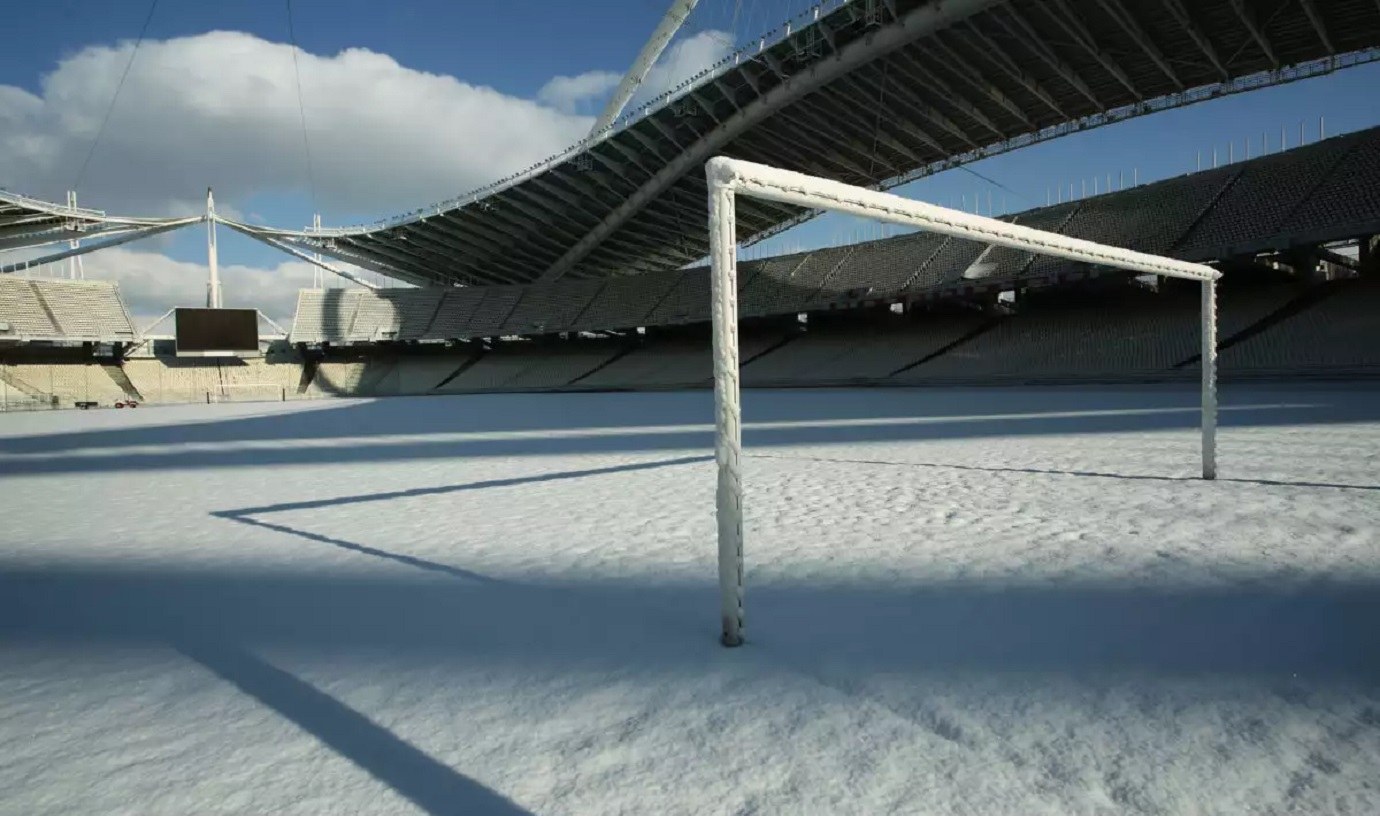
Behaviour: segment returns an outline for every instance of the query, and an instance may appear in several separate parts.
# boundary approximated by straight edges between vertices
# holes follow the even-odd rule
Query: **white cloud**
[[[574,76],[557,76],[546,83],[538,92],[537,99],[547,105],[563,112],[572,113],[592,103],[602,105],[622,78],[619,74],[609,71],[592,71]]]
[[[637,106],[664,93],[726,57],[733,49],[731,35],[724,31],[706,30],[677,42],[670,47],[648,74],[631,104]]]
[[[626,109],[631,110],[659,96],[722,59],[732,51],[731,38],[727,33],[719,31],[703,31],[673,44],[651,69]],[[597,69],[574,76],[558,76],[549,81],[538,91],[538,99],[556,109],[567,112],[601,109],[622,78],[622,74]]]
[[[458,195],[544,159],[585,137],[594,119],[573,112],[600,104],[622,76],[606,70],[553,79],[531,100],[402,66],[389,56],[351,48],[334,55],[299,54],[318,201],[328,223],[340,223],[347,217],[381,217]],[[235,32],[211,33],[143,44],[80,188],[81,203],[125,216],[200,213],[206,186],[215,186],[218,211],[233,218],[307,189],[300,116],[290,46]],[[65,58],[42,81],[38,94],[0,83],[0,187],[56,201],[63,200],[90,148],[133,45],[91,46]],[[134,314],[147,321],[173,306],[204,303],[206,267],[153,251],[116,248],[85,256],[87,276],[117,281]],[[235,265],[221,252],[226,305],[256,306],[278,321],[291,320],[297,289],[311,284],[311,265],[291,259],[272,268]],[[654,98],[727,54],[727,34],[705,31],[675,43],[650,72],[633,105]]]
[[[197,212],[205,186],[215,185],[218,202],[241,207],[250,196],[306,191],[306,167],[290,46],[235,32],[215,32],[142,45],[80,190],[83,202],[123,213]],[[300,54],[301,75],[319,203],[324,212],[383,216],[460,194],[554,154],[583,136],[593,120],[452,78],[401,67],[391,56],[353,48],[332,56]],[[0,185],[58,200],[73,181],[96,133],[133,45],[126,43],[114,47],[92,46],[65,59],[43,79],[39,95],[0,84]]]

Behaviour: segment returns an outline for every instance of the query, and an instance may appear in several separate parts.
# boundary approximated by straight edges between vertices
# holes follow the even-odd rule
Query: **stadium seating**
[[[38,298],[34,288],[29,280],[14,277],[0,276],[0,319],[8,323],[9,329],[3,336],[46,338],[62,336],[61,329],[57,327]]]
[[[761,316],[791,313],[799,308],[811,294],[796,282],[795,273],[809,260],[811,253],[796,253],[740,265],[739,298],[739,312],[745,316]]]
[[[1380,231],[1380,129],[1373,129],[1281,153],[1069,203],[1033,209],[1010,217],[1013,222],[1101,243],[1198,260],[1214,260],[1235,252],[1292,246],[1300,239],[1349,238]],[[638,327],[708,322],[710,283],[706,266],[680,270],[598,279],[563,279],[519,287],[303,292],[292,336],[295,342],[369,343],[382,339],[445,339],[626,330]],[[739,263],[739,311],[746,318],[848,308],[875,301],[928,299],[1013,285],[1044,285],[1089,271],[1067,261],[920,232],[880,240]]]
[[[1270,239],[1279,235],[1285,220],[1309,198],[1315,189],[1354,147],[1354,137],[1342,137],[1328,140],[1303,148],[1276,154],[1238,165],[1239,173],[1231,184],[1205,213],[1174,254],[1190,259],[1213,258],[1270,246]]]
[[[1041,257],[1030,252],[1001,247],[988,247],[972,264],[961,273],[962,279],[989,282],[1001,280],[1014,280],[1020,277]],[[1051,232],[1062,233],[1073,217],[1083,208],[1097,199],[1087,202],[1070,203],[1041,208],[1007,219],[1018,225]],[[1102,200],[1111,197],[1102,195]]]
[[[931,290],[939,289],[959,283],[963,280],[963,275],[986,249],[986,245],[963,239],[945,237],[930,257],[926,259],[903,291],[903,295],[922,295]]]
[[[561,388],[594,370],[621,350],[620,344],[608,341],[541,343],[518,341],[505,344],[483,354],[437,391],[441,393],[460,393],[489,390],[520,390]]]
[[[1256,375],[1342,375],[1380,373],[1380,281],[1357,279],[1327,283],[1328,290],[1318,302],[1287,317],[1267,329],[1223,350],[1219,359],[1223,370]]]
[[[557,388],[569,385],[598,368],[618,354],[620,350],[611,343],[597,341],[590,343],[560,343],[534,355],[534,362],[505,384],[505,387],[516,390]]]
[[[113,284],[99,281],[32,280],[37,296],[46,304],[66,338],[86,338],[103,341],[133,341],[135,330]]]
[[[1078,210],[1060,232],[1068,236],[1158,254],[1168,254],[1238,173],[1239,167],[1230,167],[1171,179],[1083,201]],[[1032,274],[1042,274],[1051,266],[1066,262],[1043,258],[1032,267]]]
[[[1334,165],[1330,173],[1317,184],[1309,198],[1293,211],[1280,227],[1280,232],[1301,238],[1337,233],[1355,235],[1380,234],[1380,138],[1358,137],[1352,151]]]
[[[707,268],[701,267],[680,272],[675,284],[644,318],[649,325],[671,325],[707,322],[710,318],[710,281]]]
[[[100,365],[92,363],[73,363],[57,365],[35,364],[20,364],[8,366],[5,379],[8,384],[40,401],[50,400],[55,397],[59,407],[69,407],[78,402],[94,402],[105,406],[126,398],[125,392]]]
[[[892,316],[872,322],[846,326],[829,326],[806,330],[797,337],[747,363],[743,369],[743,384],[752,386],[842,384],[854,381],[877,381],[939,350],[984,323],[980,315],[922,315]]]
[[[607,280],[589,305],[573,322],[571,329],[589,331],[635,328],[644,325],[646,316],[679,281],[681,272],[668,273],[652,273],[634,276],[612,278]]]
[[[138,358],[125,361],[124,367],[125,373],[146,401],[160,403],[204,402],[207,394],[218,389],[221,381],[218,363],[213,360],[166,358]]]
[[[332,288],[321,290],[300,290],[297,307],[290,338],[293,343],[345,342],[349,335],[359,301],[365,290]]]
[[[617,358],[580,380],[576,385],[588,388],[639,388],[703,387],[711,381],[713,370],[713,361],[708,338],[667,337],[650,340],[632,352]],[[740,359],[748,360],[782,340],[781,334],[764,334],[746,333],[741,336],[739,345]]]
[[[1104,376],[1133,377],[1153,372],[1160,375],[1193,353],[1198,343],[1197,298],[1172,298],[1149,295],[1136,303],[1050,304],[1047,308],[1005,317],[990,330],[907,372],[903,379],[914,382],[1096,379]]]
[[[944,242],[944,237],[929,232],[916,232],[871,242],[857,244],[834,273],[804,304],[805,310],[822,309],[851,305],[860,301],[886,299],[898,297]]]
[[[9,325],[9,331],[0,333],[0,338],[70,341],[129,342],[135,338],[136,332],[113,284],[100,281],[30,279],[13,276],[0,276],[0,320]]]
[[[390,359],[380,357],[376,359],[352,361],[324,361],[319,364],[315,374],[304,395],[310,399],[325,396],[345,396],[368,395],[372,392],[370,388],[371,382],[382,378],[386,372],[384,368],[393,364]]]
[[[392,370],[379,381],[375,388],[377,395],[418,395],[432,392],[436,387],[465,363],[468,357],[460,355],[442,355],[444,356],[401,357],[396,360]]]
[[[485,287],[479,290],[483,295],[469,318],[461,337],[476,338],[500,336],[502,332],[502,327],[514,310],[523,292],[523,287]]]
[[[428,332],[431,337],[442,339],[455,339],[469,337],[469,327],[471,319],[485,295],[484,289],[471,287],[446,290],[433,322]]]
[[[546,285],[524,287],[523,296],[501,329],[503,334],[509,336],[547,334],[567,331],[581,313],[588,308],[603,286],[601,281],[594,280],[562,279]]]

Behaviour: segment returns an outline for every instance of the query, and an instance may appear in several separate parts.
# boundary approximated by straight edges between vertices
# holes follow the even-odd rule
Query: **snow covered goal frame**
[[[1201,281],[1201,450],[1203,479],[1215,479],[1216,393],[1216,281],[1221,275],[1211,267],[1073,238],[756,163],[716,156],[706,163],[709,198],[709,221],[716,427],[715,448],[718,476],[716,500],[723,645],[736,647],[743,642],[744,623],[740,381],[738,339],[736,196],[743,195],[809,208],[840,212],[969,240],[1130,271]]]

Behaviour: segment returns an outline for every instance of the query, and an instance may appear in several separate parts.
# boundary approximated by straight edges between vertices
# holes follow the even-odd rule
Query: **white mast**
[[[84,267],[80,255],[73,255],[69,260],[69,279],[84,279]],[[75,213],[77,206],[77,196],[75,191],[67,191],[67,203],[69,210]],[[75,250],[80,248],[80,240],[75,238],[69,241],[69,248]],[[73,223],[74,230],[76,222]]]
[[[212,190],[208,188],[206,211],[209,278],[207,293],[207,308],[221,308],[221,288],[218,269],[218,255],[216,241],[216,217]]]
[[[313,257],[316,265],[313,268],[313,289],[323,289],[325,283],[324,272],[321,267],[322,257],[319,252],[314,252]],[[321,215],[318,213],[313,215],[313,232],[317,233],[318,241],[321,228]]]
[[[622,80],[591,130],[591,135],[600,132],[617,118],[636,91],[669,42],[682,26],[699,0],[673,0],[672,4]]]

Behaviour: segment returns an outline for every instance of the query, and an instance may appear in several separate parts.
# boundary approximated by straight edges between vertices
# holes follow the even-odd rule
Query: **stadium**
[[[1071,139],[1114,146],[1131,125],[1152,134],[1174,115],[1344,80],[1380,60],[1380,6],[1373,0],[829,0],[752,35],[654,93],[640,89],[698,14],[746,12],[679,0],[663,15],[582,140],[456,198],[355,227],[271,227],[246,195],[195,214],[127,215],[0,189],[0,650],[0,812],[737,813],[1366,813],[1380,806],[1380,271],[1380,96],[1344,100],[1360,110],[1332,133],[1322,118],[1252,134],[1171,173],[1107,172],[1022,193],[999,175]],[[137,240],[167,247],[189,235],[205,258],[205,301],[160,303],[156,321],[95,263]],[[227,308],[219,240],[230,237],[313,270],[285,321],[240,288]],[[836,216],[888,225],[851,240],[789,242]],[[92,161],[158,6],[154,1],[80,171]],[[927,204],[914,186],[958,175],[984,192]],[[295,95],[309,180],[313,153],[301,73]]]

